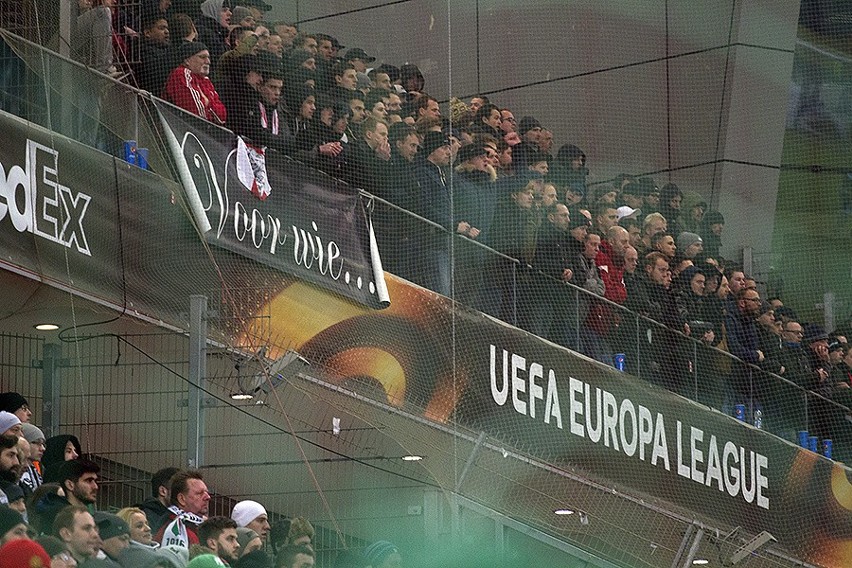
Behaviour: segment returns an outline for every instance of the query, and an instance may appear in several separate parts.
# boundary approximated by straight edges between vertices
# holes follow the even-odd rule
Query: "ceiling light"
[[[563,516],[570,515],[574,514],[574,510],[568,509],[558,509],[554,511],[554,514]]]
[[[59,325],[50,323],[41,323],[43,324],[38,324],[34,326],[35,329],[41,331],[54,331],[59,329],[60,327]]]
[[[242,392],[237,392],[239,393],[235,393],[231,394],[231,399],[234,400],[240,401],[245,400],[251,400],[253,397],[253,395],[248,393]]]
[[[706,565],[710,562],[706,559],[694,559],[692,563],[694,565]]]
[[[415,455],[407,455],[400,458],[404,461],[408,461],[412,462],[417,461],[421,461],[423,458],[423,456]]]

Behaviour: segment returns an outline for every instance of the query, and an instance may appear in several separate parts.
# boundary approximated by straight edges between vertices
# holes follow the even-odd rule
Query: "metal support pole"
[[[60,368],[62,361],[62,348],[61,344],[46,343],[43,347],[43,358],[41,364],[42,371],[43,397],[41,427],[47,437],[58,435],[60,431]]]
[[[456,483],[455,490],[456,492],[460,492],[463,483],[481,448],[486,438],[485,432],[481,432],[477,439],[475,444]]]
[[[696,533],[687,555],[682,564],[682,568],[691,568],[694,560],[699,548],[701,542],[704,535],[704,529],[697,529]]]
[[[191,295],[190,300],[189,365],[188,405],[187,422],[187,463],[190,468],[199,468],[204,463],[203,436],[204,429],[203,384],[206,373],[207,304],[207,297],[202,295]]]

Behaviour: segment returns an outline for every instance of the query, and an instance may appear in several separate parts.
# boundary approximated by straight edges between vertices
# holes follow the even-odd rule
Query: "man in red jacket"
[[[182,63],[172,71],[166,83],[163,95],[164,99],[190,112],[217,124],[224,125],[226,120],[226,109],[209,77],[211,64],[210,54],[206,46],[200,42],[186,42],[178,49]]]

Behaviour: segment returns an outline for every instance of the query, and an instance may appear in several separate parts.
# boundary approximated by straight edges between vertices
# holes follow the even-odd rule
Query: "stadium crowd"
[[[804,321],[778,297],[762,297],[757,281],[720,255],[725,218],[701,200],[689,201],[677,185],[624,174],[604,183],[590,183],[586,153],[574,143],[553,149],[553,132],[531,115],[520,118],[484,96],[451,100],[444,110],[427,89],[425,77],[415,65],[381,63],[359,46],[346,48],[333,36],[300,32],[293,23],[265,21],[265,2],[146,0],[138,12],[115,7],[115,0],[80,0],[73,50],[78,61],[122,79],[209,121],[230,128],[245,141],[256,174],[271,152],[281,152],[375,195],[371,216],[386,270],[612,366],[623,353],[624,369],[655,381],[669,389],[726,410],[745,403],[750,421],[793,439],[801,424],[797,387],[812,393],[808,405],[810,433],[851,446],[852,366],[849,321],[829,335],[820,325]],[[35,532],[59,538],[51,547],[71,546],[81,521],[91,534],[101,528],[100,544],[72,553],[83,561],[95,549],[112,558],[105,533],[130,542],[128,549],[149,552],[153,542],[165,550],[177,547],[162,535],[176,532],[181,550],[200,543],[230,563],[236,541],[244,553],[258,537],[261,550],[273,550],[269,528],[237,510],[263,511],[254,501],[236,508],[231,518],[205,518],[203,481],[196,472],[157,472],[152,489],[159,506],[119,511],[119,520],[100,512],[90,517],[91,501],[83,499],[86,475],[97,475],[96,466],[77,458],[54,466],[46,494],[30,482],[45,473],[31,429],[22,418],[31,450],[9,469],[19,477],[25,495],[9,503],[24,503],[27,487],[40,497],[27,507]],[[66,506],[54,521],[41,520],[44,502]],[[144,517],[151,531],[133,529]],[[370,557],[372,567],[391,566]],[[283,537],[284,546],[305,545]]]
[[[315,565],[314,526],[304,517],[284,518],[274,521],[262,504],[250,499],[234,503],[228,516],[209,515],[211,497],[201,471],[165,467],[151,477],[151,496],[141,503],[131,504],[114,512],[97,509],[101,467],[83,455],[79,439],[71,434],[46,438],[42,430],[30,422],[33,414],[26,399],[17,392],[0,393],[0,568],[66,568],[77,566],[128,568],[207,568],[218,566],[261,568],[311,568]],[[359,550],[342,550],[331,564],[336,568],[401,568],[402,554],[391,542],[379,540]]]

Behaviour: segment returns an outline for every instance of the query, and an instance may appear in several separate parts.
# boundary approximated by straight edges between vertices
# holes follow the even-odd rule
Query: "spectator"
[[[165,16],[161,14],[153,14],[146,17],[142,22],[142,34],[141,39],[137,40],[138,62],[133,68],[133,72],[138,88],[156,95],[162,93],[166,81],[171,71],[175,66],[171,56],[173,52],[170,48],[169,23]]]
[[[496,105],[488,103],[479,108],[474,116],[472,131],[475,134],[486,134],[498,139],[502,138],[501,124],[502,122],[500,110]]]
[[[343,60],[352,64],[356,71],[360,73],[367,73],[368,65],[376,61],[376,58],[368,55],[362,48],[354,47],[348,50],[344,56]],[[388,77],[388,86],[383,88],[390,89],[390,83]]]
[[[16,438],[23,436],[22,424],[20,420],[16,415],[6,411],[0,411],[0,435],[12,436]]]
[[[704,216],[707,210],[707,203],[703,201],[698,201],[690,207],[688,216],[681,215],[681,219],[685,230],[694,233],[699,233],[701,229]]]
[[[174,467],[167,467],[159,470],[152,475],[151,482],[151,497],[150,497],[137,506],[144,514],[151,531],[156,534],[165,523],[169,515],[168,507],[170,506],[170,480],[172,476],[180,470]],[[127,519],[125,519],[132,528],[134,523]]]
[[[23,425],[30,422],[33,414],[29,406],[27,401],[23,396],[16,392],[5,392],[0,395],[0,411],[4,411],[15,415]]]
[[[212,550],[227,565],[236,562],[239,557],[239,553],[240,545],[237,539],[237,524],[233,519],[222,516],[214,516],[207,519],[198,526],[198,538],[200,543]]]
[[[232,49],[224,53],[219,59],[216,65],[212,67],[213,71],[211,78],[227,108],[231,107],[225,95],[232,83],[242,83],[247,69],[254,69],[245,63],[257,55],[257,36],[252,28],[236,28],[232,33]]]
[[[118,511],[116,515],[127,524],[130,538],[129,543],[130,547],[137,547],[152,551],[157,549],[158,545],[153,539],[153,533],[144,511],[138,508],[132,507],[127,507]]]
[[[298,139],[300,134],[304,136],[305,131],[309,130],[316,111],[316,99],[314,90],[304,86],[296,86],[285,89],[287,107],[289,110],[289,130],[293,136],[294,144],[296,139]],[[289,153],[296,150],[295,144],[293,147],[286,150]]]
[[[261,550],[264,545],[264,541],[258,533],[251,529],[246,527],[237,527],[237,538],[239,545],[239,557],[241,558],[257,550]],[[268,525],[268,520],[266,524]]]
[[[285,544],[298,546],[302,545],[311,547],[315,534],[315,530],[311,523],[305,518],[300,516],[291,519]]]
[[[188,549],[190,545],[199,543],[197,532],[199,526],[207,515],[209,502],[211,498],[201,472],[194,470],[186,470],[177,472],[170,480],[171,492],[168,522],[158,532],[155,540],[164,547]]]
[[[520,175],[512,178],[502,187],[507,187],[505,195],[500,196],[492,225],[493,229],[488,234],[488,244],[508,258],[498,255],[490,255],[485,266],[485,277],[480,298],[480,306],[483,312],[513,323],[517,321],[516,312],[518,290],[525,291],[529,288],[529,273],[525,268],[533,263],[538,222],[533,211],[534,186],[541,178],[531,175]]]
[[[59,512],[53,524],[53,532],[67,547],[78,564],[82,564],[89,560],[96,558],[100,544],[98,530],[93,517],[84,506],[68,506]]]
[[[0,436],[0,504],[9,505],[9,500],[6,492],[12,486],[17,485],[20,463],[17,450],[17,445],[18,437],[11,435],[4,434]]]
[[[733,300],[733,309],[728,312],[725,321],[728,351],[735,357],[742,360],[745,364],[735,364],[731,377],[733,393],[736,398],[735,403],[745,403],[748,408],[760,409],[766,393],[762,392],[761,386],[749,365],[759,365],[764,361],[765,355],[760,349],[756,320],[759,313],[761,302],[759,294],[756,290],[741,289],[735,296]]]
[[[276,558],[276,568],[313,568],[315,564],[315,556],[314,552],[310,547],[303,545],[289,545],[280,550]]]
[[[226,109],[209,77],[211,63],[210,54],[206,46],[201,42],[184,43],[180,48],[180,59],[182,63],[172,71],[167,81],[164,92],[164,98],[181,108],[216,124],[224,125],[227,117]]]
[[[639,335],[644,338],[642,353],[640,357],[643,362],[642,375],[675,392],[682,393],[686,391],[685,376],[677,350],[677,337],[672,331],[685,331],[684,322],[680,316],[674,296],[671,290],[672,277],[667,258],[660,252],[651,252],[644,258],[643,267],[644,276],[641,285],[628,294],[627,307],[641,315],[660,323],[664,327],[642,323],[645,328]]]
[[[329,70],[332,80],[328,93],[332,99],[347,102],[357,90],[357,72],[351,62],[341,61],[331,66]],[[321,86],[318,86],[319,90],[323,90]]]
[[[531,156],[538,154],[538,144],[542,129],[541,123],[532,116],[524,116],[518,124],[517,129],[517,133],[521,141],[517,144],[513,146],[513,161],[515,165],[515,171],[521,171],[526,170],[530,162]]]
[[[124,551],[130,547],[130,530],[126,522],[116,515],[107,512],[97,511],[93,516],[98,529],[98,534],[101,542],[100,549],[106,556],[110,560],[117,564],[119,559]]]
[[[709,211],[704,216],[698,234],[702,237],[704,252],[707,257],[714,258],[718,258],[720,253],[721,243],[721,237],[725,222],[722,214],[717,211]]]
[[[619,202],[621,205],[629,207],[635,210],[641,210],[641,208],[644,204],[644,199],[642,196],[642,188],[640,184],[634,181],[629,181],[619,194]]]
[[[348,165],[348,181],[357,187],[373,192],[381,191],[380,185],[387,179],[386,174],[391,154],[391,150],[388,140],[388,129],[386,123],[369,116],[363,123],[362,128],[363,139],[355,141],[347,150],[349,155],[346,160]]]
[[[416,220],[408,214],[398,209],[376,204],[373,217],[377,224],[377,235],[382,253],[383,265],[390,271],[408,280],[422,284],[422,230]],[[388,140],[391,150],[390,160],[384,168],[383,180],[377,186],[377,195],[407,211],[420,213],[423,209],[420,201],[421,191],[415,172],[415,158],[420,146],[420,137],[411,126],[400,122],[390,127]]]
[[[269,148],[279,151],[284,151],[288,146],[293,138],[289,130],[288,123],[283,113],[279,113],[279,106],[283,84],[282,76],[275,71],[265,70],[259,89],[252,98],[237,105],[233,112],[228,111],[229,121],[235,134],[245,137],[250,144],[262,154],[264,148]],[[342,151],[341,147],[338,152]]]
[[[98,483],[99,465],[85,459],[79,458],[63,462],[58,466],[56,480],[64,490],[65,496],[71,506],[93,507],[97,499],[99,488]]]
[[[700,236],[694,233],[688,232],[682,232],[677,236],[676,243],[676,248],[679,252],[679,256],[682,258],[693,260],[703,251],[703,242]]]
[[[200,6],[201,16],[195,23],[198,34],[198,42],[205,45],[209,55],[208,66],[217,64],[220,57],[228,50],[227,39],[231,17],[230,0],[204,0]],[[209,71],[205,75],[209,74]]]
[[[44,483],[37,488],[29,498],[27,503],[29,523],[36,534],[51,534],[53,522],[58,512],[62,509],[68,506],[68,502],[60,485],[56,483]]]
[[[267,512],[261,504],[255,501],[249,500],[245,500],[237,503],[234,507],[230,517],[236,522],[238,527],[244,527],[253,530],[266,543],[271,529]]]
[[[41,473],[41,460],[45,450],[45,438],[41,429],[29,423],[24,423],[22,426],[24,437],[30,444],[30,450],[27,461],[24,465],[24,469],[20,481],[21,485],[24,489],[26,494],[30,495],[36,488],[42,484],[43,480]]]
[[[559,148],[555,162],[555,168],[561,172],[565,177],[566,182],[570,185],[577,191],[583,193],[584,195],[588,194],[586,183],[586,179],[590,171],[586,168],[587,159],[584,151],[575,145],[571,144],[566,144]]]
[[[24,539],[28,539],[27,526],[21,514],[5,504],[0,504],[0,546],[4,545],[15,540]]]
[[[645,217],[642,230],[642,238],[639,244],[640,246],[638,250],[641,256],[643,252],[647,253],[653,251],[652,240],[654,236],[659,233],[666,233],[667,229],[667,223],[665,217],[658,213],[651,213]]]
[[[562,283],[570,282],[573,277],[572,265],[576,247],[572,246],[573,238],[569,232],[571,225],[571,217],[567,206],[562,203],[555,203],[544,208],[545,220],[539,232],[533,262],[534,273],[530,293],[524,295],[521,313],[521,327],[562,346],[576,346],[576,336],[574,322],[576,318],[573,295]]]
[[[449,173],[447,169],[451,158],[450,141],[447,136],[439,132],[426,132],[415,166],[417,179],[421,189],[421,205],[424,217],[442,226],[446,232],[436,230],[429,232],[424,251],[425,258],[424,275],[428,289],[450,297],[452,287],[451,274],[450,241],[452,233],[457,229],[453,225],[453,218],[448,178]]]
[[[673,236],[668,233],[657,233],[651,237],[651,247],[652,251],[656,251],[662,253],[668,260],[671,265],[675,259],[677,248]]]
[[[661,188],[660,193],[660,203],[659,212],[667,219],[667,228],[670,233],[674,235],[678,235],[685,230],[680,219],[681,207],[683,199],[683,193],[675,183],[668,183]]]
[[[188,14],[182,13],[177,13],[171,18],[169,23],[170,37],[170,45],[173,52],[171,59],[176,60],[178,51],[183,44],[196,41],[198,37],[198,32],[192,19]]]

